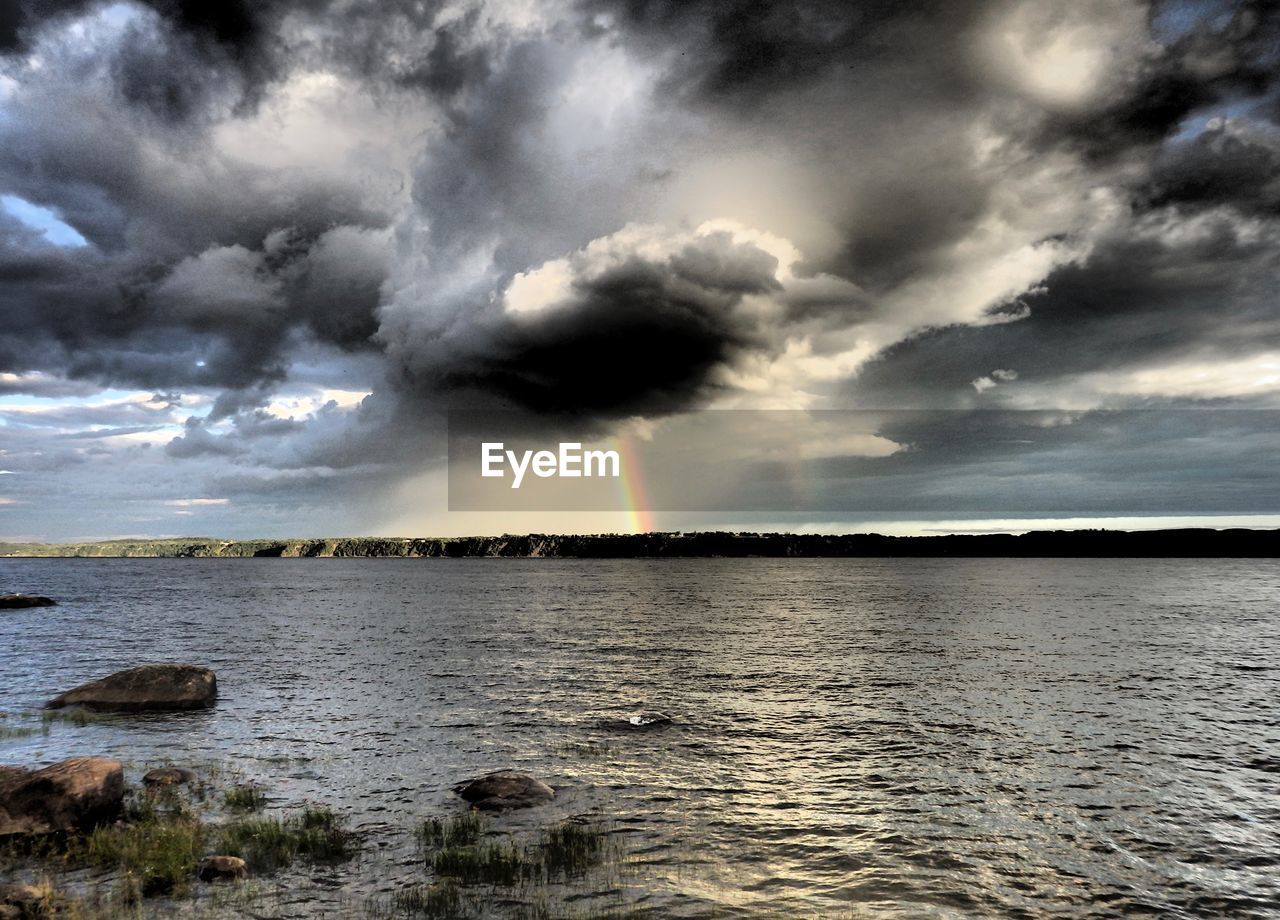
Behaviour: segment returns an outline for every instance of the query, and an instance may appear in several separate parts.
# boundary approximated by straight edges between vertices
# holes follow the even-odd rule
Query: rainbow
[[[635,534],[655,531],[653,516],[649,508],[643,485],[643,478],[639,463],[638,453],[628,437],[617,436],[612,439],[613,448],[617,450],[620,461],[620,475],[618,481],[620,501],[627,516],[629,532]]]

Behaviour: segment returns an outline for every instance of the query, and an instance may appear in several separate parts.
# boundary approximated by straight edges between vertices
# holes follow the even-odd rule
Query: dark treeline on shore
[[[836,535],[722,532],[570,535],[538,534],[448,538],[345,538],[229,541],[206,538],[142,539],[70,544],[0,543],[0,555],[28,557],[418,557],[601,558],[726,557],[1206,557],[1280,558],[1280,531],[1240,529],[1179,529],[1129,532],[1096,530],[933,536],[890,536],[872,533]]]

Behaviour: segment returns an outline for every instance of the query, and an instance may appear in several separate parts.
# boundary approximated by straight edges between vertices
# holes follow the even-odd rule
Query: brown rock
[[[56,605],[56,601],[48,597],[35,595],[15,594],[0,595],[0,609],[15,609]]]
[[[7,769],[0,776],[0,837],[27,834],[40,834],[89,828],[98,823],[114,818],[120,809],[124,793],[123,769],[120,761],[99,757],[82,757],[63,761],[39,770]]]
[[[194,783],[197,778],[196,773],[190,769],[173,767],[151,769],[143,777],[143,784],[150,788],[170,787],[177,785]]]
[[[216,700],[217,690],[215,673],[206,668],[182,664],[161,664],[135,667],[83,685],[60,695],[46,704],[46,708],[55,709],[76,704],[94,710],[123,712],[187,710],[209,708]]]
[[[491,811],[533,807],[548,803],[554,797],[554,791],[551,787],[532,777],[518,772],[505,770],[491,773],[455,787],[454,791],[477,809]]]
[[[244,860],[238,857],[222,855],[206,856],[199,865],[198,876],[202,882],[210,882],[221,880],[242,880],[248,877],[248,869]]]

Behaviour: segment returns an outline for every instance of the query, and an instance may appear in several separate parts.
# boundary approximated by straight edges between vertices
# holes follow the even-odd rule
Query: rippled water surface
[[[555,785],[558,798],[536,821],[586,814],[605,822],[628,857],[624,878],[578,884],[600,903],[638,905],[658,917],[844,916],[865,917],[1280,916],[1280,562],[1248,560],[46,560],[0,559],[0,588],[59,597],[60,607],[0,612],[0,708],[17,716],[70,686],[143,661],[191,661],[217,670],[221,700],[210,713],[115,720],[0,741],[0,762],[31,763],[101,752],[129,761],[133,773],[160,762],[215,764],[266,784],[274,808],[317,800],[344,812],[366,836],[366,855],[349,867],[294,872],[262,916],[359,916],[362,902],[427,878],[409,831],[420,819],[460,809],[448,787],[477,773],[515,765]],[[644,709],[670,713],[673,726],[636,732],[612,724]],[[531,813],[499,819],[519,827]]]

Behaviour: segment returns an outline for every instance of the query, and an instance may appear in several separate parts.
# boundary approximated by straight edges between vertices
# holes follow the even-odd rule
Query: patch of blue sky
[[[1176,0],[1161,4],[1152,20],[1152,30],[1156,39],[1165,44],[1171,44],[1190,32],[1202,22],[1214,29],[1221,29],[1229,22],[1237,6],[1229,0]]]
[[[19,393],[0,395],[0,408],[20,406],[37,406],[43,409],[54,409],[68,407],[86,407],[103,406],[137,398],[141,391],[105,389],[95,393],[91,396],[66,396],[50,397]],[[0,425],[4,420],[0,418]]]
[[[1258,97],[1237,99],[1194,112],[1183,120],[1176,134],[1171,137],[1170,141],[1176,143],[1193,139],[1205,131],[1210,121],[1218,118],[1241,119],[1250,120],[1257,128],[1272,130],[1271,124],[1264,119],[1255,118],[1255,114],[1260,102]]]
[[[126,25],[139,14],[139,9],[132,3],[119,2],[108,5],[100,14],[104,20],[114,25],[121,26]]]
[[[86,240],[79,232],[59,218],[53,210],[32,203],[16,195],[6,194],[0,196],[0,206],[9,214],[31,228],[41,231],[49,242],[62,247],[82,247],[88,245]]]

